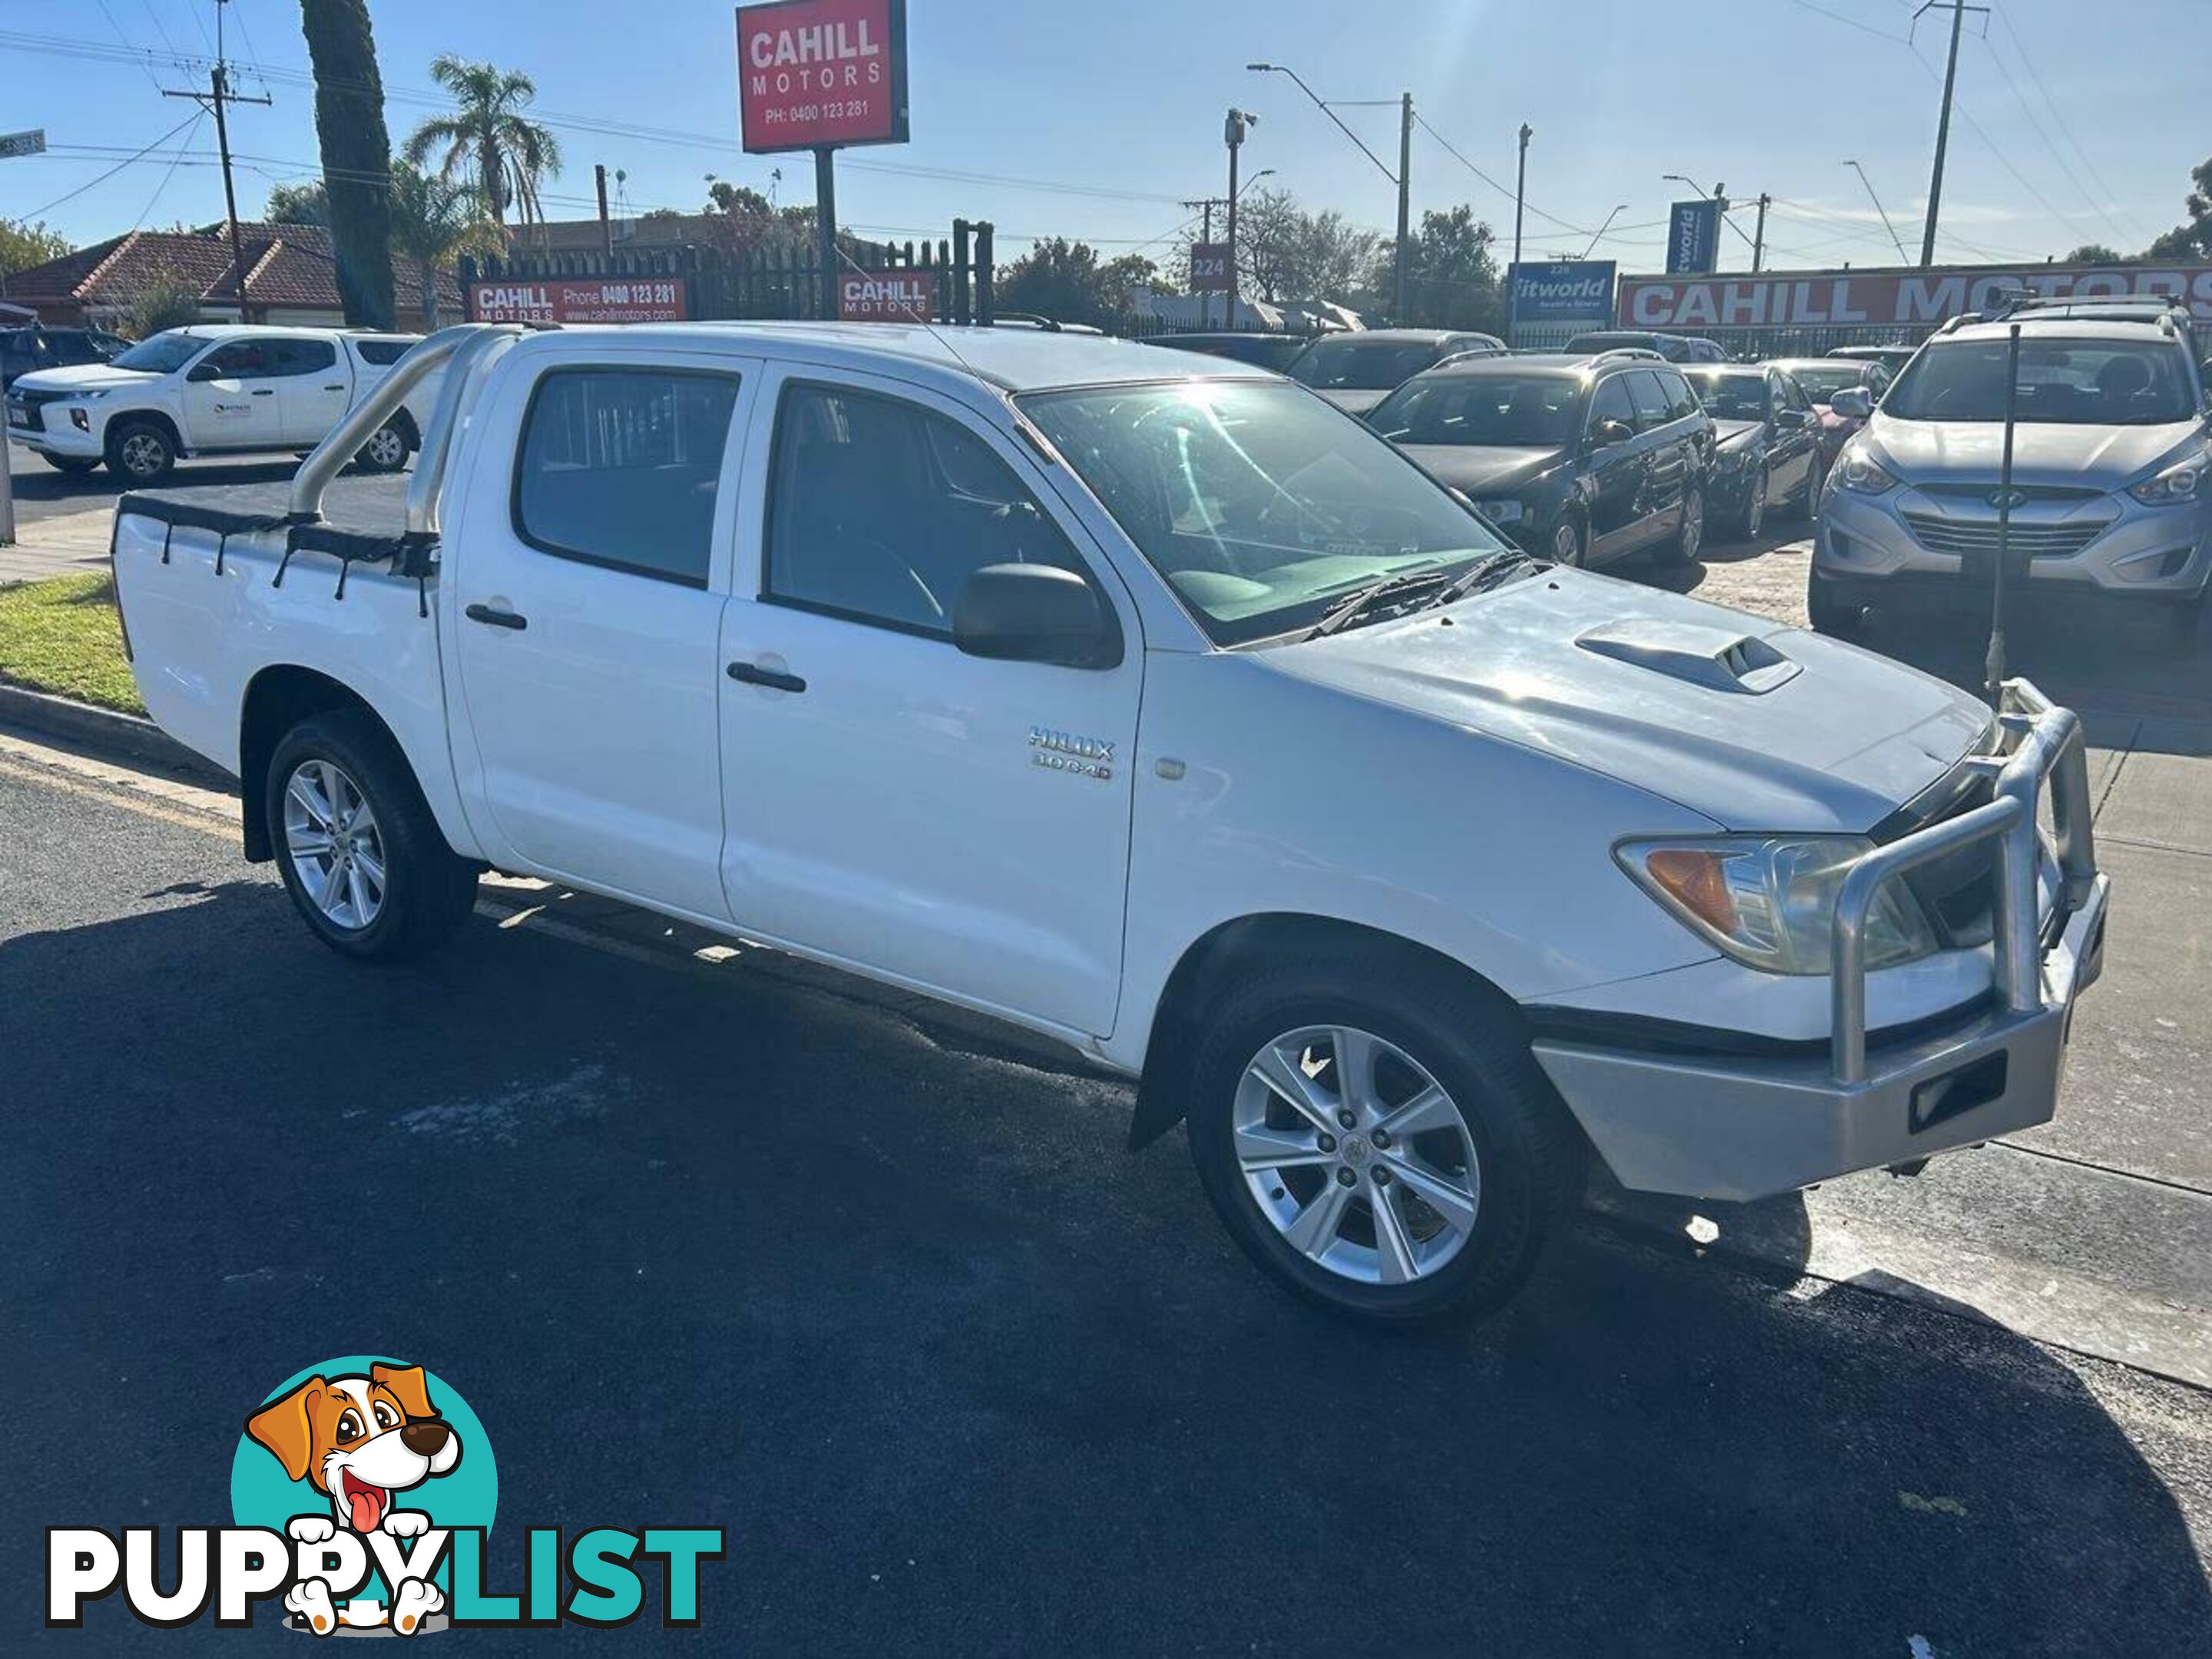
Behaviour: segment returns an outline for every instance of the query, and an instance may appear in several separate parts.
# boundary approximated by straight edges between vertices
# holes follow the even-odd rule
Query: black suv
[[[1577,336],[1568,341],[1564,349],[1570,354],[1589,354],[1626,349],[1650,350],[1669,361],[1679,362],[1727,362],[1727,353],[1715,342],[1697,337],[1638,331],[1600,331]]]
[[[1522,545],[1566,564],[1595,564],[1648,549],[1670,564],[1694,561],[1704,540],[1707,487],[1716,444],[1713,422],[1679,369],[1644,351],[1619,351],[1594,356],[1532,355],[1454,362],[1422,374],[1401,386],[1367,417],[1370,424]]]
[[[41,369],[104,362],[131,343],[118,336],[94,329],[34,325],[0,328],[0,390],[3,390],[21,374]]]

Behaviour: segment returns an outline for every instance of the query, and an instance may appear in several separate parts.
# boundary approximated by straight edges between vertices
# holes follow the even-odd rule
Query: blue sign
[[[1668,274],[1710,274],[1716,269],[1720,216],[1720,203],[1708,198],[1671,204],[1667,270]]]
[[[1610,260],[1565,260],[1512,264],[1510,277],[1511,313],[1516,324],[1609,324],[1613,318],[1616,263]]]

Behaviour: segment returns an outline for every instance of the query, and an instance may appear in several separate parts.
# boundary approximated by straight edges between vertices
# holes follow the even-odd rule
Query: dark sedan
[[[1309,336],[1252,331],[1194,331],[1160,334],[1146,337],[1143,343],[1210,355],[1283,373],[1309,343]]]
[[[1776,359],[1765,365],[1786,374],[1802,388],[1812,403],[1817,421],[1824,461],[1832,465],[1844,443],[1865,423],[1863,418],[1839,414],[1832,407],[1832,399],[1838,392],[1863,386],[1877,401],[1892,380],[1892,372],[1879,362],[1830,357]]]
[[[1771,366],[1686,366],[1683,371],[1712,419],[1717,442],[1709,483],[1715,517],[1738,540],[1757,539],[1770,507],[1808,518],[1815,508],[1826,465],[1809,398],[1793,377]]]
[[[1349,414],[1364,415],[1382,402],[1390,392],[1419,374],[1456,356],[1504,356],[1508,348],[1495,336],[1476,332],[1419,329],[1383,329],[1325,335],[1314,340],[1291,364],[1286,372]]]

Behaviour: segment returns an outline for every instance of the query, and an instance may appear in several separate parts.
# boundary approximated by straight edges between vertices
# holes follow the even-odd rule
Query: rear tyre
[[[112,427],[106,439],[105,461],[110,471],[131,488],[150,487],[164,480],[174,468],[176,459],[175,440],[161,422],[142,419],[125,419]]]
[[[1808,612],[1814,632],[1844,641],[1856,641],[1863,637],[1865,628],[1865,608],[1862,605],[1846,601],[1832,586],[1814,573],[1808,577]]]
[[[1580,1179],[1580,1141],[1524,1042],[1508,1028],[1504,1012],[1384,951],[1322,963],[1289,963],[1252,978],[1224,996],[1207,1018],[1193,1073],[1188,1137],[1202,1186],[1231,1236],[1258,1267],[1289,1290],[1335,1313],[1376,1323],[1401,1324],[1486,1312],[1504,1304],[1524,1282]]]
[[[398,471],[404,466],[410,453],[410,446],[404,428],[396,420],[388,422],[379,428],[356,454],[356,463],[362,471],[373,473],[390,473]]]
[[[84,457],[65,457],[49,454],[43,457],[48,465],[67,476],[80,477],[89,475],[101,464],[99,459]]]
[[[1662,564],[1678,568],[1697,562],[1705,541],[1705,496],[1702,485],[1693,484],[1687,488],[1680,510],[1680,520],[1675,534],[1660,544],[1656,556]]]
[[[446,940],[471,913],[477,869],[448,848],[403,755],[383,729],[363,713],[341,711],[309,717],[287,732],[272,752],[264,793],[267,830],[285,887],[313,933],[340,953],[362,960],[398,961],[422,954]]]

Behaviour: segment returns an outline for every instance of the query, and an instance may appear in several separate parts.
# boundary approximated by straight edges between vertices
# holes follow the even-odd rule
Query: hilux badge
[[[1115,742],[1088,738],[1040,726],[1030,726],[1029,738],[1033,765],[1104,781],[1112,779]]]

